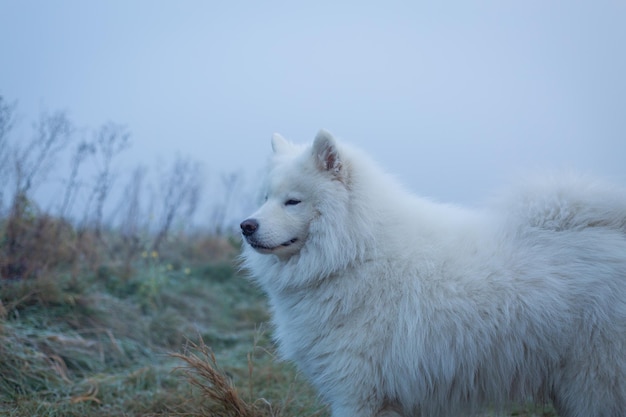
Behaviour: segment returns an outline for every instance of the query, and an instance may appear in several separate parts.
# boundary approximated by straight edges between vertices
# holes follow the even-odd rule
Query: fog
[[[450,203],[476,204],[515,177],[541,169],[566,169],[591,173],[626,184],[626,3],[617,1],[577,2],[441,2],[435,5],[410,1],[370,2],[238,2],[188,1],[181,2],[125,1],[89,2],[64,0],[19,2],[0,0],[0,95],[18,102],[18,134],[26,136],[31,123],[43,111],[63,110],[79,128],[89,132],[110,121],[127,126],[131,143],[119,172],[120,181],[129,177],[136,164],[164,166],[177,154],[200,162],[208,184],[220,184],[222,176],[238,172],[244,184],[253,184],[270,151],[270,137],[275,131],[296,142],[311,141],[319,128],[327,128],[339,138],[365,149],[410,189],[419,194]],[[243,193],[253,193],[250,186],[241,187]]]

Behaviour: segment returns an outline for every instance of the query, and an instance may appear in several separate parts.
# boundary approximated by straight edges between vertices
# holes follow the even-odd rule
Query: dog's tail
[[[523,225],[538,229],[555,231],[578,230],[599,227],[611,229],[622,232],[626,235],[626,189],[584,176],[569,174],[571,175],[553,175],[539,179],[525,180],[518,189],[513,198],[508,198],[505,207],[507,213],[522,221]]]

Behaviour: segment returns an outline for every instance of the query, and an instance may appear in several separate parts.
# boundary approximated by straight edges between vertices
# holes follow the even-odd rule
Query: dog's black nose
[[[252,235],[258,228],[259,226],[258,222],[254,219],[245,219],[240,225],[243,235],[248,236]]]

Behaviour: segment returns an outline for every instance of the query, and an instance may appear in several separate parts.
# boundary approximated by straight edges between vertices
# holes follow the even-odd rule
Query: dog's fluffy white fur
[[[283,356],[294,361],[330,405],[334,417],[470,415],[484,407],[506,407],[513,403],[552,402],[561,417],[626,417],[626,191],[581,177],[547,178],[521,185],[483,210],[469,210],[431,202],[408,194],[359,150],[338,144],[328,132],[320,131],[312,146],[295,146],[276,134],[273,139],[274,154],[269,167],[266,203],[240,226],[248,243],[243,252],[244,265],[270,298],[276,339]]]

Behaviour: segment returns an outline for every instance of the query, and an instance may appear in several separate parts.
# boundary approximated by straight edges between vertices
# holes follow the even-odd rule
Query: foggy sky
[[[270,135],[276,131],[297,142],[310,141],[321,127],[364,149],[416,193],[445,201],[473,204],[517,174],[538,169],[564,168],[593,173],[626,184],[626,1],[439,2],[435,5],[412,1],[366,2],[362,1],[268,2],[236,1],[22,1],[0,0],[0,94],[19,103],[20,121],[27,126],[41,110],[65,109],[80,126],[95,128],[108,120],[126,124],[132,133],[131,159],[148,163],[177,154],[189,155],[204,162],[209,174],[239,170],[254,178],[270,153]]]

